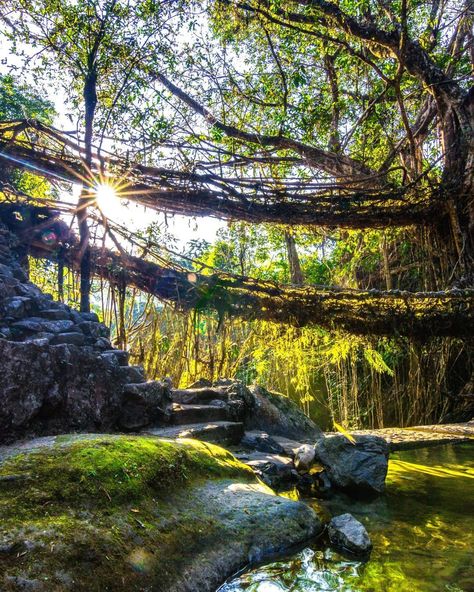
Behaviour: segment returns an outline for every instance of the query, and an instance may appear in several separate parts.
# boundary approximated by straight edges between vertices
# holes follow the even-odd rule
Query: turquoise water
[[[305,500],[326,517],[349,511],[366,526],[374,545],[370,560],[366,562],[350,560],[329,549],[322,543],[317,543],[290,557],[249,571],[220,588],[219,592],[451,592],[474,592],[474,444],[443,446],[399,453],[391,457],[386,494],[370,502],[359,502],[342,495],[327,501]]]

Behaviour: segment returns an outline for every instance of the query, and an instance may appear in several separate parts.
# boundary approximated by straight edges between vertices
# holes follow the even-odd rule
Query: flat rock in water
[[[343,551],[348,551],[355,554],[368,554],[372,548],[372,544],[369,536],[364,526],[350,514],[346,513],[332,518],[328,525],[328,534],[331,544],[336,548]]]

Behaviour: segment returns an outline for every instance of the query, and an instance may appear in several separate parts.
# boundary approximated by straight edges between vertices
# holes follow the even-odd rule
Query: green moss
[[[168,441],[150,437],[104,436],[91,439],[57,439],[53,447],[27,452],[5,461],[0,465],[0,542],[17,545],[15,552],[0,556],[0,573],[41,579],[52,592],[68,589],[91,592],[145,590],[148,585],[157,590],[166,590],[168,585],[184,567],[184,557],[215,544],[218,526],[206,508],[206,502],[195,498],[195,485],[208,478],[223,480],[255,480],[251,470],[237,460],[227,451],[217,446],[193,440]],[[34,550],[23,549],[26,540],[34,544]],[[70,587],[64,584],[64,578],[74,580]]]
[[[109,436],[63,444],[59,443],[52,448],[23,454],[5,462],[0,469],[0,485],[2,513],[4,517],[19,510],[11,501],[20,490],[23,510],[30,511],[42,503],[66,503],[93,499],[96,506],[115,504],[138,499],[143,496],[166,494],[171,489],[196,479],[208,477],[250,477],[251,473],[247,466],[239,462],[228,452],[217,446],[193,440],[168,441],[149,437],[117,437]],[[12,481],[7,480],[10,475],[16,476]]]

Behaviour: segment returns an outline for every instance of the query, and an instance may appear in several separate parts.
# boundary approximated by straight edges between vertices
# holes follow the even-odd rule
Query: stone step
[[[37,316],[50,320],[71,320],[71,313],[64,308],[57,308],[55,309],[50,309],[42,310],[37,313]]]
[[[114,349],[106,350],[101,353],[101,356],[110,357],[114,357],[117,361],[120,366],[124,367],[128,366],[129,355],[129,351]]]
[[[53,345],[64,345],[62,344],[70,345],[74,345],[80,347],[86,344],[86,338],[83,333],[75,332],[71,332],[69,333],[60,333],[53,336],[49,342]]]
[[[224,421],[228,419],[227,409],[223,407],[211,405],[183,404],[174,403],[172,409],[173,409],[172,424],[179,425],[192,424],[209,421]]]
[[[70,320],[47,320],[40,317],[28,317],[12,323],[12,328],[23,332],[27,335],[32,333],[43,332],[47,332],[55,334],[74,332],[76,331],[74,322]]]
[[[241,439],[244,433],[244,428],[243,423],[239,422],[219,421],[213,422],[199,423],[162,428],[153,428],[146,431],[146,433],[160,437],[173,439],[180,438],[192,438],[208,442],[229,445],[237,444]]]
[[[175,403],[188,404],[205,404],[215,400],[228,401],[228,390],[224,387],[203,387],[201,388],[177,389],[172,390],[172,398]]]
[[[120,371],[121,376],[124,382],[131,383],[142,383],[146,381],[145,373],[143,367],[139,366],[121,366]]]
[[[23,318],[34,310],[34,302],[32,298],[20,296],[10,297],[11,298],[4,299],[3,303],[3,307],[5,312],[5,316],[14,319],[21,319]]]

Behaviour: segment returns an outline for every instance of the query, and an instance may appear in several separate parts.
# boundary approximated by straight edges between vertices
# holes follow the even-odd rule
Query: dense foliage
[[[61,296],[88,309],[93,238],[164,266],[210,277],[219,272],[301,286],[335,286],[348,289],[430,291],[473,287],[473,168],[474,150],[472,74],[473,10],[469,2],[425,0],[328,2],[324,0],[211,0],[204,2],[157,0],[6,0],[0,10],[1,34],[23,66],[21,84],[9,74],[0,78],[0,138],[4,155],[34,165],[41,177],[9,170],[5,196],[48,200],[70,189],[63,179],[81,184],[79,207],[68,211],[77,218],[80,237],[80,282],[74,272],[67,272]],[[204,295],[192,311],[180,316],[126,283],[119,271],[92,285],[92,303],[115,329],[118,345],[128,347],[153,377],[168,374],[181,384],[225,374],[262,382],[298,398],[309,414],[318,415],[323,407],[339,422],[373,425],[435,421],[453,411],[469,413],[468,400],[457,396],[467,389],[472,372],[472,342],[450,338],[422,342],[394,335],[380,338],[330,331],[328,319],[314,318],[322,327],[284,327],[269,322],[261,307],[252,322],[229,318]],[[113,179],[121,197],[161,211],[201,216],[216,215],[232,221],[213,244],[204,240],[187,245],[185,253],[174,254],[166,230],[156,224],[135,234],[104,220],[95,201],[96,184]],[[64,97],[63,115],[75,128],[64,133],[52,128],[54,109],[45,98],[47,86]],[[56,290],[56,279],[41,268],[34,278]],[[4,122],[40,118],[44,127],[31,123],[13,128]],[[367,324],[375,313],[368,293],[364,304]]]

